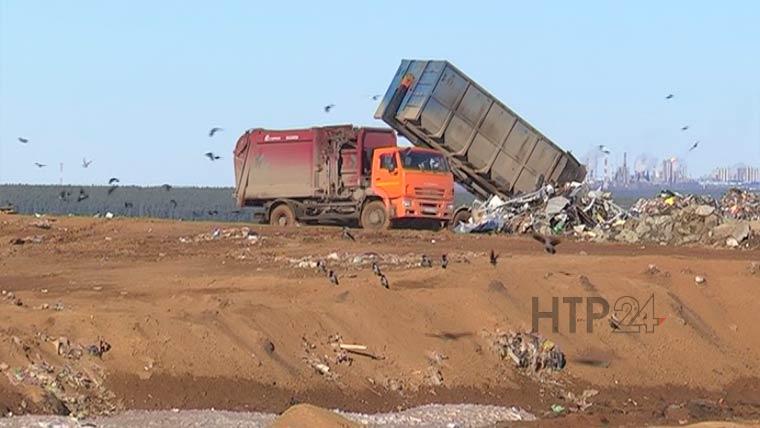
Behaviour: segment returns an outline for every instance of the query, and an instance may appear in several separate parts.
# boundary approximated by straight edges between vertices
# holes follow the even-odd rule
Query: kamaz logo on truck
[[[268,134],[267,133],[264,137],[264,141],[266,142],[275,141],[280,141],[283,139],[280,137],[273,137]],[[299,140],[299,135],[288,135],[286,136],[285,137],[285,141]]]

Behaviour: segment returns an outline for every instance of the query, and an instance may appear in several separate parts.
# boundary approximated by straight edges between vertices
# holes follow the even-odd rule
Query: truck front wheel
[[[269,218],[270,225],[275,226],[286,227],[290,227],[295,225],[295,215],[292,208],[287,204],[282,204],[275,207],[271,212]]]
[[[387,229],[390,224],[390,218],[383,202],[378,200],[372,201],[364,205],[361,214],[361,224],[362,228],[372,230],[380,230]]]

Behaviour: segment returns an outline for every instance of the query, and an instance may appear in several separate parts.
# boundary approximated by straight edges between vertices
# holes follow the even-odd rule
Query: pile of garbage
[[[180,237],[179,240],[182,243],[194,243],[217,240],[224,239],[246,239],[251,242],[258,242],[261,236],[256,232],[247,227],[222,229],[218,227],[207,233],[202,233],[192,237]]]
[[[570,183],[558,190],[548,184],[537,191],[505,201],[494,195],[484,203],[475,202],[471,210],[472,214],[470,222],[457,224],[455,231],[463,233],[526,233],[537,232],[544,235],[565,235],[596,242],[613,241],[632,243],[657,243],[663,245],[677,245],[700,244],[734,248],[756,246],[758,239],[753,240],[753,228],[758,229],[757,222],[760,218],[760,194],[738,189],[730,189],[719,201],[709,196],[686,195],[664,190],[656,198],[640,199],[627,211],[613,201],[611,193],[599,190],[590,190],[586,184]]]
[[[558,371],[563,369],[566,364],[565,356],[554,342],[544,338],[537,333],[523,332],[511,332],[507,333],[497,333],[493,338],[492,346],[502,359],[510,359],[518,368],[528,370],[532,373],[537,373],[543,370],[547,370]]]

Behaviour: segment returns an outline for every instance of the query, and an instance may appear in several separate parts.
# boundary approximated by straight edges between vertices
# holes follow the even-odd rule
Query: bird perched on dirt
[[[536,232],[533,232],[532,237],[537,241],[543,244],[545,251],[550,254],[556,254],[556,245],[560,244],[561,240],[556,237],[550,237],[544,236]]]
[[[168,184],[164,184],[161,186],[164,190],[169,191],[172,189],[172,186]]]
[[[82,166],[83,168],[87,168],[91,165],[93,161],[91,160],[89,161],[85,158],[83,158],[82,162]]]
[[[355,237],[351,234],[347,227],[344,226],[342,230],[342,239],[348,240],[355,241]]]
[[[448,265],[448,259],[446,254],[443,254],[441,257],[441,267],[442,269],[446,269]]]
[[[330,111],[336,106],[333,104],[329,104],[325,106],[324,105],[323,109],[325,113],[330,113]]]
[[[39,168],[42,168],[47,166],[46,164],[38,163],[40,162],[35,162],[34,165]]]
[[[421,258],[420,266],[429,268],[432,267],[432,261],[427,255],[423,254]]]
[[[26,144],[30,141],[26,138],[20,137],[18,137],[18,141],[22,143],[22,144]]]
[[[114,184],[115,185],[110,186],[107,192],[107,195],[111,195],[118,187],[118,186]]]
[[[213,161],[221,159],[221,157],[217,155],[216,155],[212,152],[207,152],[204,154],[210,161],[214,162]]]
[[[665,98],[667,100],[669,100],[675,97],[674,96],[673,94],[668,94]]]
[[[334,285],[339,285],[338,277],[336,273],[332,270],[329,270],[328,275],[329,281]]]
[[[77,202],[80,202],[89,198],[89,196],[82,187],[79,190],[79,194],[77,198]]]
[[[490,264],[495,267],[497,263],[498,259],[499,256],[495,253],[493,249],[490,251],[489,260]]]
[[[695,141],[691,147],[690,146],[689,152],[690,152],[696,149],[698,146],[700,142],[701,141],[696,141],[696,143]]]
[[[388,289],[389,289],[389,282],[387,278],[384,274],[380,274],[380,283],[383,288]]]
[[[375,262],[373,262],[372,265],[372,269],[373,273],[377,276],[382,276],[382,273],[380,269],[378,264]]]
[[[689,127],[690,126],[686,125],[682,127],[681,130],[681,131],[685,131],[689,129]]]
[[[108,184],[120,183],[119,182],[121,181],[118,178],[114,177],[113,177],[108,180]]]
[[[320,260],[317,261],[317,268],[320,272],[324,274],[328,274],[328,273],[325,261],[320,259]]]
[[[212,137],[218,132],[223,131],[223,129],[219,127],[215,127],[211,128],[208,135],[210,136],[208,137]]]

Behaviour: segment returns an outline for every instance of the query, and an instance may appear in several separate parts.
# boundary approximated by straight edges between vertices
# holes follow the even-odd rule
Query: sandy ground
[[[33,376],[30,366],[42,367],[57,380],[75,374],[77,389],[86,413],[132,409],[218,409],[280,413],[297,402],[360,412],[385,412],[427,403],[470,403],[517,406],[539,417],[542,426],[577,426],[607,424],[674,424],[709,420],[752,420],[760,418],[760,315],[760,273],[751,272],[751,262],[760,260],[760,252],[690,248],[648,247],[564,242],[553,257],[528,237],[462,236],[441,232],[403,230],[378,233],[353,230],[357,241],[342,240],[339,228],[311,227],[288,229],[252,226],[257,238],[243,238],[242,224],[187,223],[160,220],[56,218],[48,230],[33,226],[34,217],[1,216],[0,227],[0,313],[0,412],[49,413],[62,410]],[[538,296],[542,311],[551,307],[551,298],[601,296],[611,301],[630,295],[643,302],[653,295],[655,316],[664,319],[653,333],[623,334],[613,332],[606,319],[595,321],[593,333],[585,331],[585,304],[578,307],[578,332],[570,333],[568,306],[560,306],[559,332],[552,333],[550,320],[541,321],[539,332],[559,345],[569,360],[564,371],[533,376],[515,368],[509,360],[501,360],[491,347],[495,332],[531,329],[531,298]],[[585,411],[554,414],[551,404],[574,407],[567,394],[597,389]],[[339,285],[334,285],[308,262],[323,258],[338,275]],[[368,263],[375,254],[390,283],[390,290],[381,288]],[[337,343],[366,345],[365,355],[340,353]],[[111,347],[99,357],[86,351],[101,339]],[[435,261],[431,269],[416,265],[423,253]],[[42,240],[14,246],[12,240],[36,236]],[[491,248],[501,255],[495,268],[487,259]],[[438,264],[443,253],[452,261],[444,271]],[[211,235],[216,226],[223,229],[216,240]],[[696,285],[697,275],[707,281]]]

